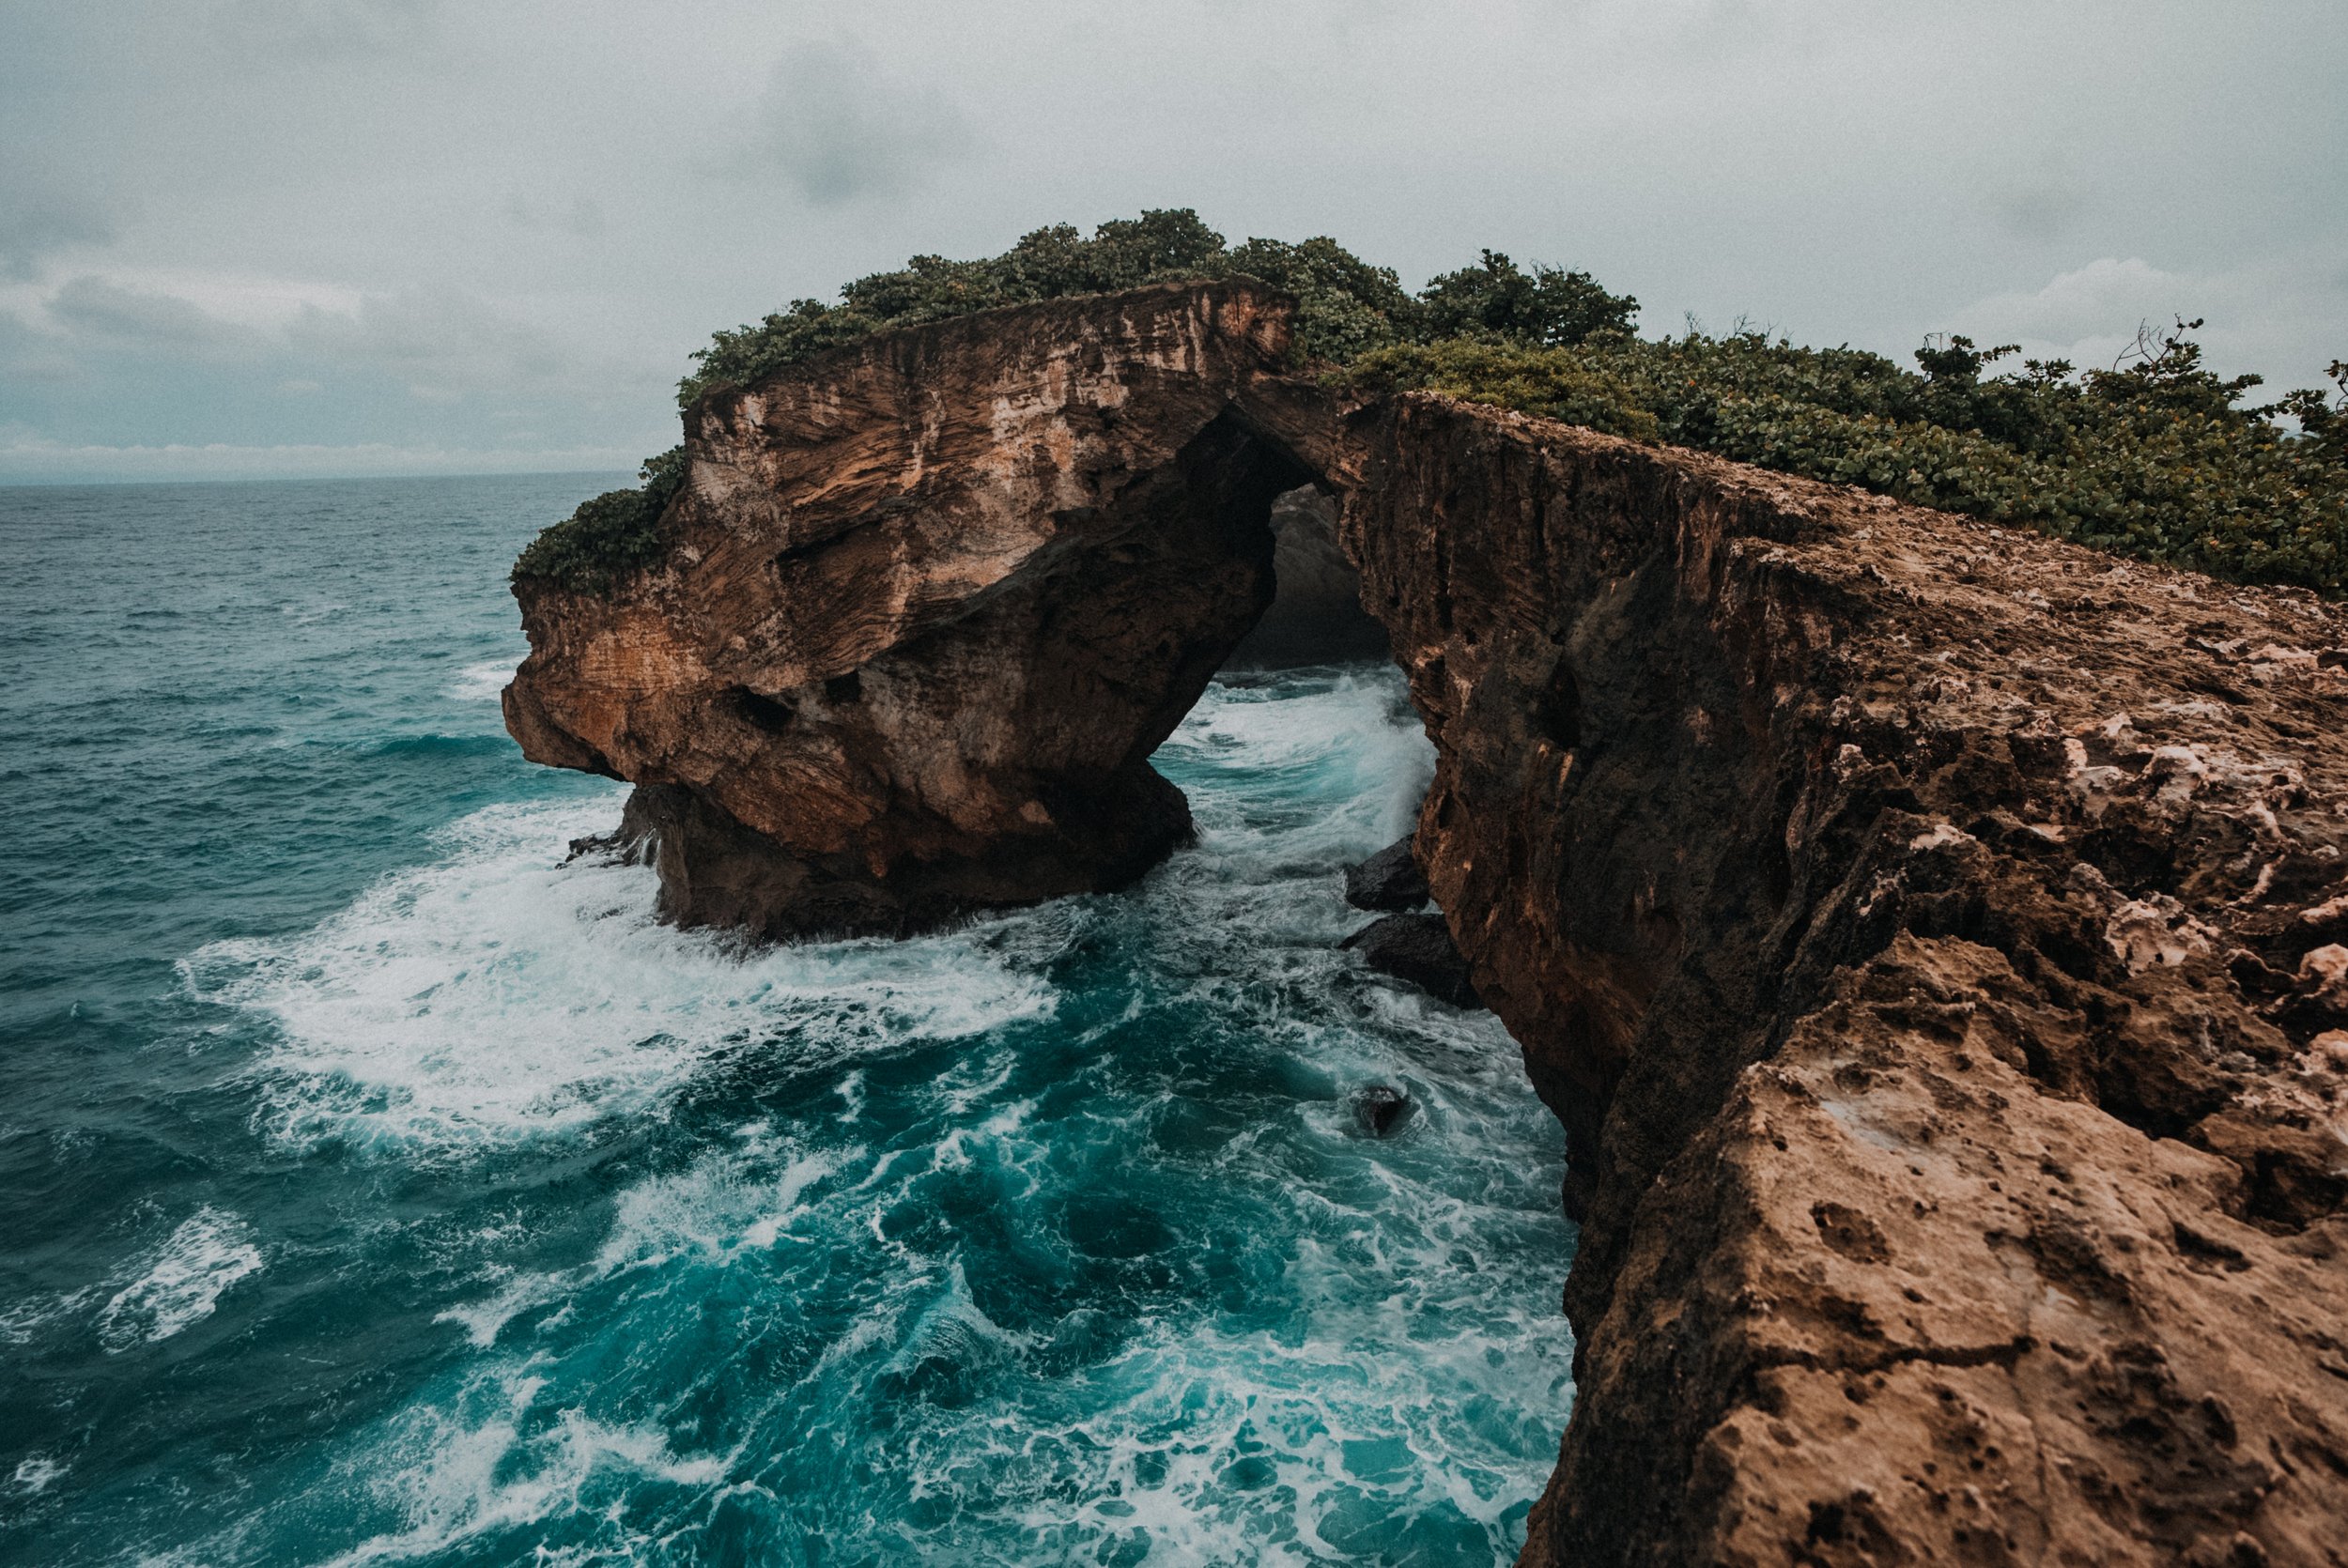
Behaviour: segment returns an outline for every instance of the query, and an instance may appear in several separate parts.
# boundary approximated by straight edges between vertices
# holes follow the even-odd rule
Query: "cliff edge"
[[[533,758],[637,780],[630,831],[654,838],[671,914],[765,933],[911,929],[960,911],[1128,881],[1182,836],[1183,809],[1146,761],[1272,597],[1274,498],[1308,484],[1341,499],[1336,532],[1438,750],[1415,852],[1475,976],[1569,1135],[1567,1204],[1584,1228],[1568,1290],[1580,1401],[1523,1555],[1529,1563],[2342,1562],[2348,1482],[2348,620],[2296,592],[2242,589],[1718,460],[1421,395],[1343,405],[1288,369],[1285,298],[1241,279],[1017,308],[874,336],[696,406],[662,560],[602,595],[519,585],[533,652],[507,695],[508,723]]]
[[[2249,591],[1726,462],[1428,398],[1369,410],[1342,530],[1440,754],[1415,841],[1431,887],[1571,1144],[1568,1201],[1584,1225],[1567,1300],[1578,1337],[1578,1406],[1524,1555],[1533,1563],[2340,1562],[2348,1547],[2348,631],[2339,609],[2289,591]]]

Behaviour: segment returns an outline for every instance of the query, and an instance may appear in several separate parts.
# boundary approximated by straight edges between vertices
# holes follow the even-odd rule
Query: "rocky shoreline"
[[[966,911],[1129,883],[1185,837],[1187,809],[1146,760],[1273,605],[1275,576],[1307,543],[1272,516],[1303,485],[1338,500],[1334,539],[1435,744],[1439,764],[1411,851],[1451,939],[1568,1132],[1579,1404],[1524,1552],[1526,1562],[2342,1562],[2348,1465],[2348,617],[2301,592],[2241,589],[1822,484],[1424,395],[1350,403],[1290,370],[1286,298],[1239,279],[1016,308],[873,335],[695,405],[662,560],[604,594],[518,583],[532,653],[505,696],[508,725],[533,759],[635,780],[628,832],[653,844],[671,916],[775,936],[918,929]],[[1324,550],[1309,574],[1325,621],[1336,574]]]

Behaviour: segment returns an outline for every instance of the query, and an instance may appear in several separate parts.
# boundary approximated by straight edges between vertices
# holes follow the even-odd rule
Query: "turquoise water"
[[[521,541],[604,482],[564,478],[0,490],[3,764],[13,849],[0,899],[0,1559],[44,1563],[1494,1562],[1510,1557],[1568,1410],[1570,1341],[1556,1307],[1573,1237],[1556,1209],[1563,1145],[1500,1027],[1367,976],[1332,944],[1361,921],[1339,899],[1339,869],[1403,830],[1430,761],[1389,669],[1320,670],[1211,689],[1158,761],[1191,794],[1202,838],[1128,895],[1072,899],[906,944],[839,943],[748,955],[656,924],[648,871],[563,860],[565,842],[617,820],[615,786],[525,764],[500,728],[495,693],[523,649],[502,574]],[[1376,1082],[1406,1086],[1421,1109],[1396,1139],[1361,1137],[1348,1097]]]

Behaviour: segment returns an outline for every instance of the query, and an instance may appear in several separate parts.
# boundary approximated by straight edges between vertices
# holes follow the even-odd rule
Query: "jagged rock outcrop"
[[[1030,307],[873,338],[695,409],[671,561],[602,601],[524,586],[533,653],[508,696],[509,723],[533,757],[636,778],[675,912],[764,930],[897,929],[963,907],[1117,882],[1181,833],[1180,807],[1145,761],[1269,596],[1272,498],[1307,483],[1343,498],[1336,535],[1437,746],[1414,852],[1460,949],[1569,1136],[1568,1207],[1583,1222],[1566,1302],[1578,1336],[1578,1407],[1524,1553],[1529,1563],[2340,1562],[2348,1493],[2348,622],[2301,593],[2244,590],[1723,462],[1417,395],[1351,408],[1283,373],[1279,297],[1239,282]]]
[[[1347,936],[1339,945],[1342,949],[1356,952],[1368,967],[1401,980],[1458,1007],[1480,1007],[1470,966],[1440,914],[1391,913]]]
[[[1415,857],[1413,836],[1407,836],[1344,871],[1345,900],[1355,908],[1383,912],[1407,912],[1420,909],[1431,895]]]
[[[1289,442],[1326,437],[1325,398],[1280,374],[1290,326],[1281,296],[1244,281],[1002,311],[874,336],[701,401],[687,417],[687,482],[662,521],[668,557],[603,595],[525,579],[516,586],[533,651],[505,695],[507,725],[532,759],[636,781],[627,831],[652,838],[670,916],[774,936],[915,930],[965,912],[1130,883],[1189,833],[1186,805],[1147,761],[1274,598],[1272,502],[1318,474]]]

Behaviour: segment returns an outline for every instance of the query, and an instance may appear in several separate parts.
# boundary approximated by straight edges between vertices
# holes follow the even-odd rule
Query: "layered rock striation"
[[[1025,308],[873,338],[694,409],[669,559],[604,598],[520,587],[533,653],[508,694],[508,722],[533,758],[637,779],[632,830],[653,834],[672,913],[763,932],[907,929],[963,909],[1126,881],[1182,834],[1182,807],[1146,760],[1272,597],[1273,500],[1307,483],[1342,499],[1335,536],[1408,680],[1439,757],[1413,851],[1460,950],[1568,1131],[1579,1405],[1524,1553],[1529,1563],[2341,1562],[2348,1475],[2348,623],[2290,591],[2247,591],[1717,460],[1420,396],[1344,407],[1285,369],[1285,303],[1244,281]]]
[[[1272,502],[1316,477],[1289,442],[1325,432],[1317,392],[1280,376],[1290,329],[1282,297],[1246,282],[1005,310],[872,337],[699,402],[686,418],[687,481],[662,520],[666,558],[603,594],[525,579],[516,585],[533,651],[505,695],[506,723],[531,758],[636,782],[626,832],[653,845],[671,917],[783,938],[822,932],[908,932],[965,912],[1128,884],[1189,834],[1186,805],[1147,761],[1274,599]]]

